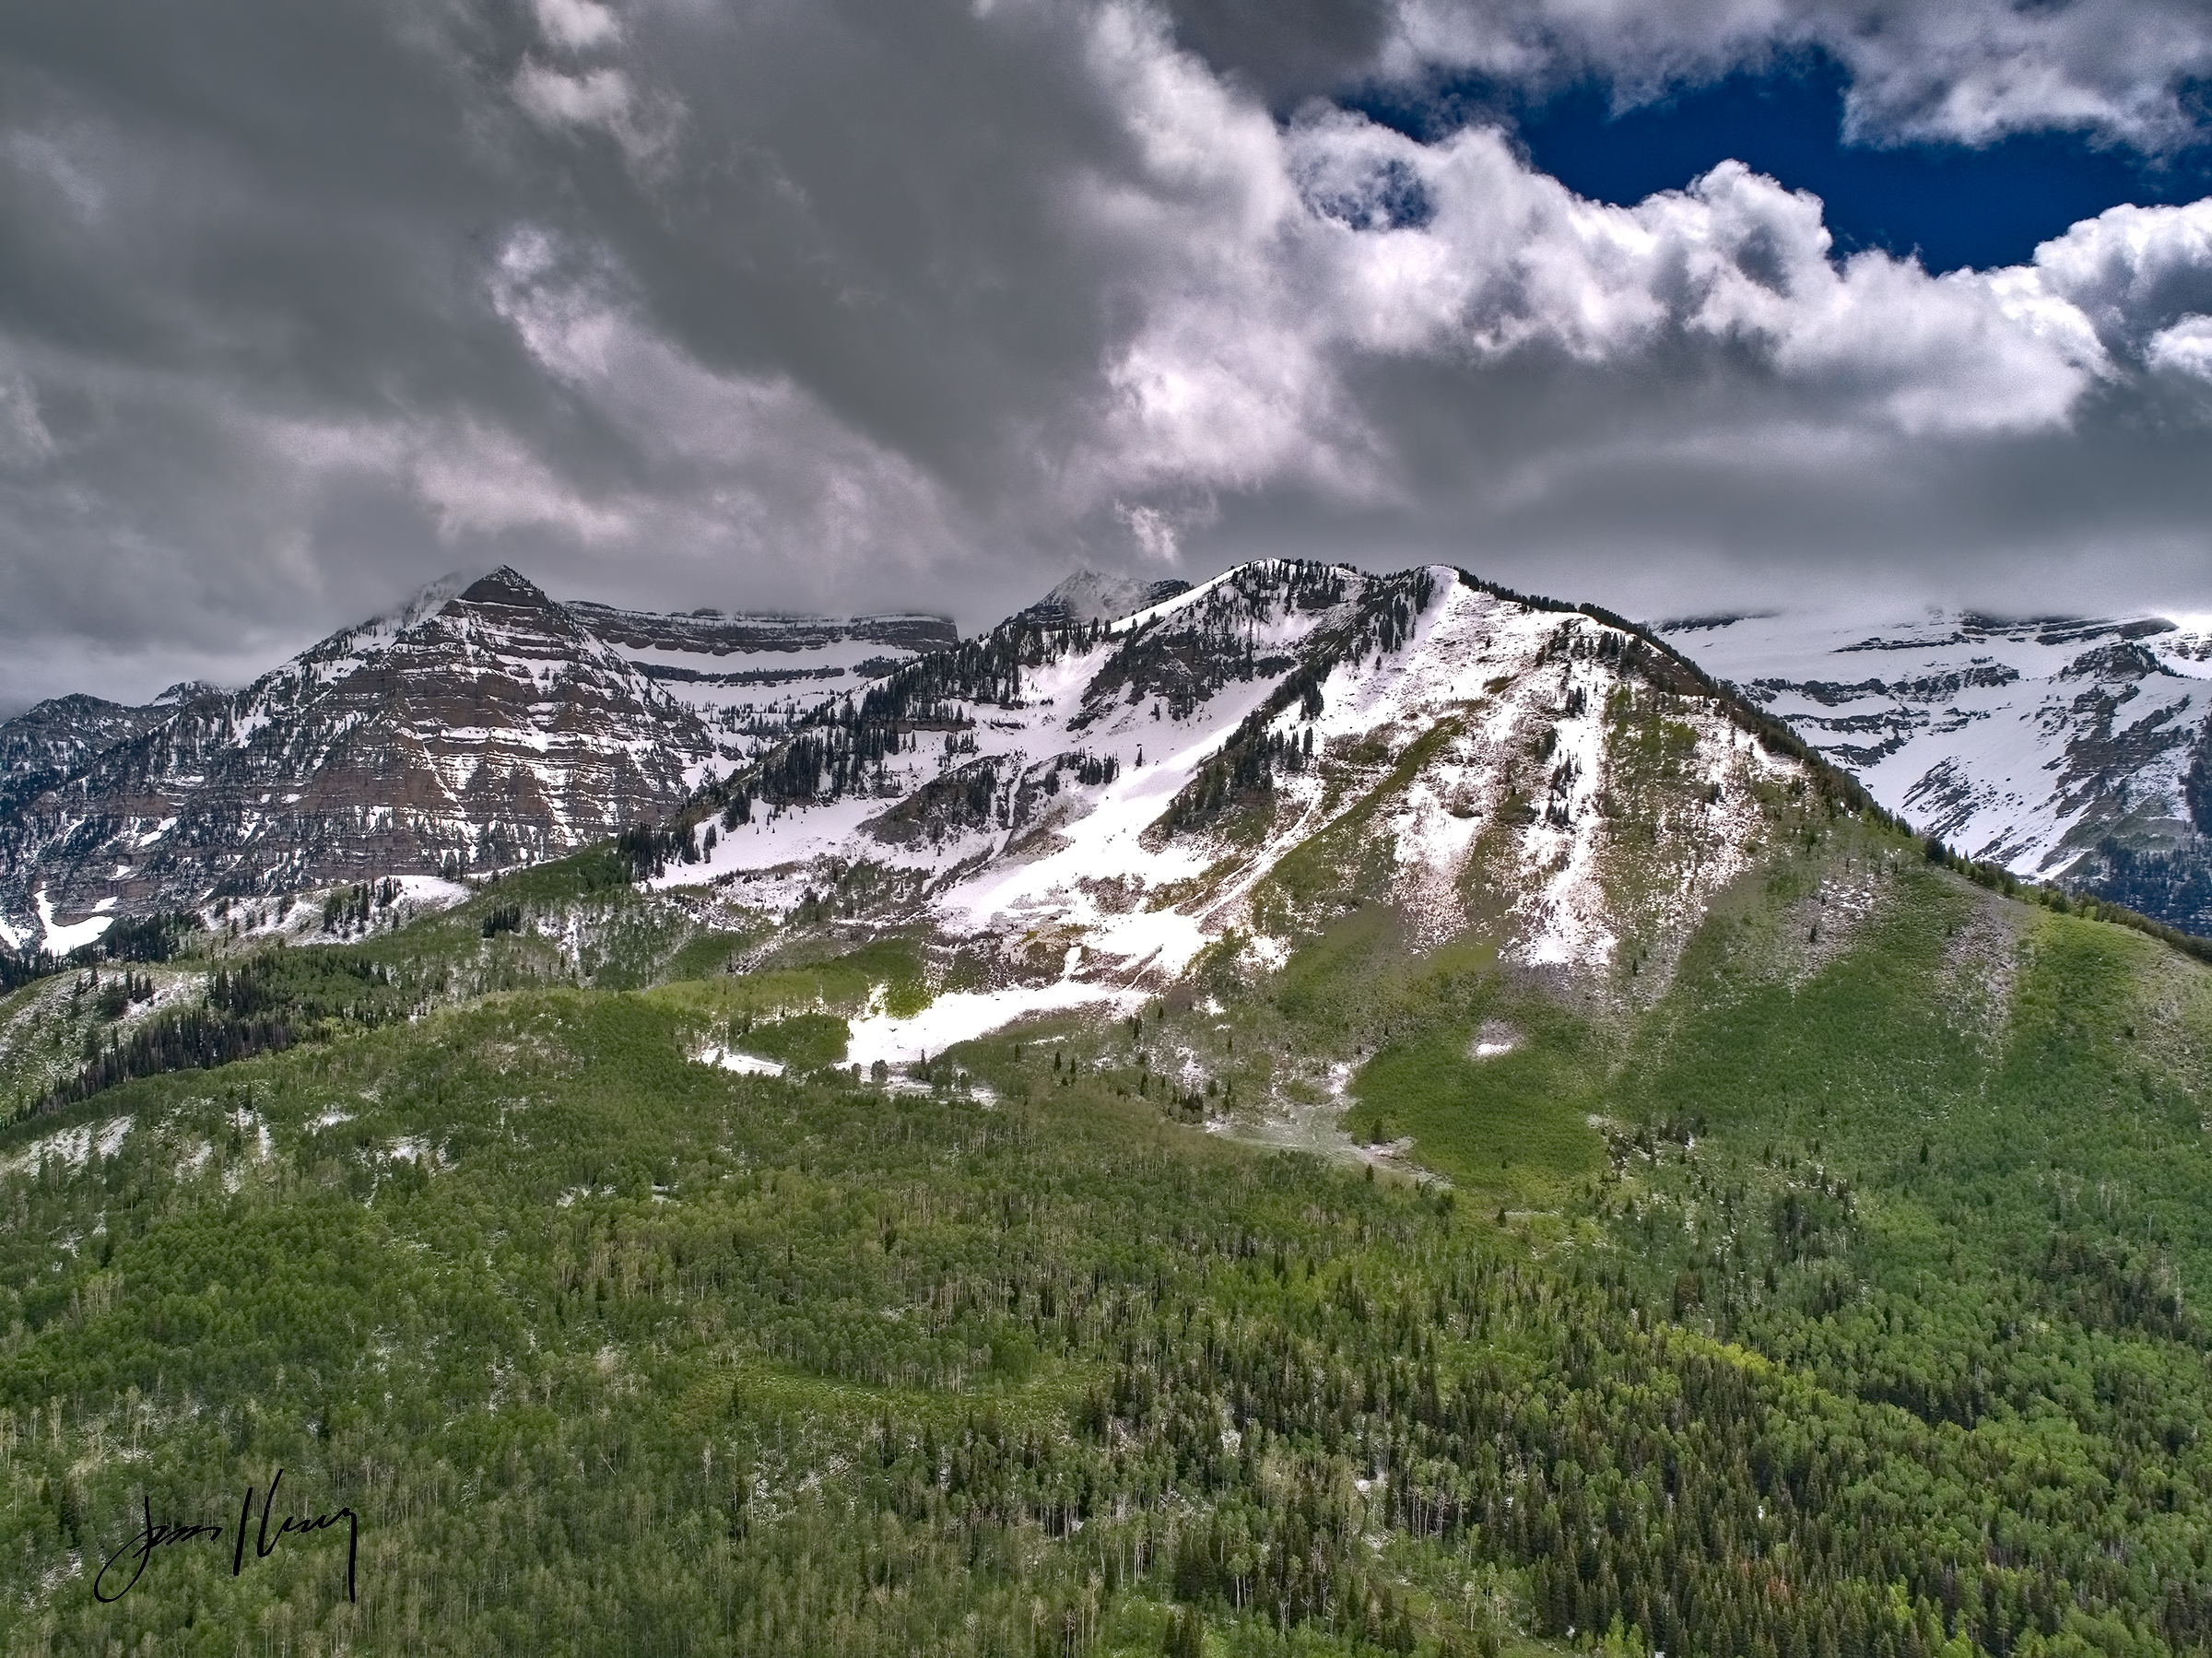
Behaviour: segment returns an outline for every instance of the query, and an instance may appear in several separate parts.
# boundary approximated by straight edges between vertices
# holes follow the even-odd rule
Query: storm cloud
[[[2059,127],[2155,156],[2197,141],[2189,88],[2212,67],[2212,28],[2194,6],[1898,6],[1299,5],[700,0],[148,5],[83,0],[16,11],[0,29],[0,708],[70,688],[135,697],[185,676],[235,677],[447,570],[513,562],[556,592],[665,606],[948,607],[975,626],[1025,602],[1076,563],[1194,575],[1270,551],[1394,564],[1426,557],[1651,616],[1828,589],[1998,605],[2212,607],[2205,540],[2212,389],[2212,205],[2113,209],[2046,244],[2022,266],[1936,276],[1880,251],[1838,255],[1817,199],[1734,164],[1624,207],[1584,201],[1533,167],[1505,127],[1471,121],[1422,143],[1351,112],[1338,94],[1473,73],[1535,89],[1598,76],[1623,103],[1812,49],[1849,68],[1849,119],[1865,142],[1968,142]]]

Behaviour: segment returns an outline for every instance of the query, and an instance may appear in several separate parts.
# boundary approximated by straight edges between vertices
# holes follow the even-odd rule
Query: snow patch
[[[41,888],[35,896],[36,909],[43,934],[43,949],[57,957],[64,956],[79,947],[96,942],[118,918],[109,912],[117,901],[113,897],[101,898],[94,906],[92,914],[83,921],[66,924],[57,923],[46,888]]]
[[[706,1049],[695,1057],[698,1063],[714,1065],[738,1073],[782,1076],[786,1067],[780,1062],[747,1053],[715,1044]]]
[[[96,1128],[90,1124],[79,1124],[40,1138],[0,1163],[0,1173],[36,1173],[49,1158],[61,1160],[73,1169],[82,1168],[95,1148],[102,1158],[112,1157],[120,1148],[133,1123],[129,1117],[115,1117]]]
[[[1479,1061],[1499,1057],[1512,1052],[1521,1044],[1522,1034],[1512,1026],[1497,1019],[1485,1019],[1479,1028],[1468,1052],[1470,1057]]]
[[[885,1013],[853,1022],[847,1061],[871,1066],[877,1059],[893,1064],[917,1062],[962,1041],[974,1040],[1024,1017],[1080,1008],[1113,1008],[1118,1014],[1143,1005],[1147,995],[1135,990],[1066,979],[1039,987],[1017,987],[987,993],[953,993],[940,996],[920,1014],[900,1018]]]

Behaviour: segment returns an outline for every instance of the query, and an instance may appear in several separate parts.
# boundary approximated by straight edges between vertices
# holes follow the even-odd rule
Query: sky
[[[188,676],[234,683],[447,571],[512,563],[558,594],[667,608],[930,609],[983,627],[1078,567],[1194,579],[1259,555],[1458,564],[1513,585],[1653,618],[1731,608],[1957,604],[2018,612],[2212,609],[2212,15],[2198,0],[74,0],[0,16],[0,712],[73,689],[134,701]]]

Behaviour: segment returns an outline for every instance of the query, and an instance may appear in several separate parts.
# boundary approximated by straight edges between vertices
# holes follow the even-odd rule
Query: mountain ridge
[[[1818,636],[1779,616],[1713,615],[1642,627],[1601,607],[1527,595],[1441,565],[1385,578],[1347,567],[1261,559],[1195,585],[1077,573],[976,641],[962,642],[946,619],[912,614],[833,617],[701,610],[674,616],[550,598],[511,570],[434,582],[391,612],[335,634],[241,691],[182,685],[137,711],[88,698],[57,700],[0,727],[0,923],[16,946],[71,938],[112,915],[393,875],[453,876],[559,855],[636,825],[665,821],[665,860],[688,880],[725,875],[741,829],[788,864],[821,857],[885,862],[922,880],[915,850],[991,864],[1048,858],[1085,790],[1125,795],[1149,726],[1154,791],[1165,762],[1182,781],[1118,860],[1171,858],[1212,819],[1244,817],[1308,758],[1282,746],[1312,742],[1330,723],[1282,716],[1396,657],[1413,628],[1400,578],[1475,593],[1531,617],[1583,617],[1667,695],[1735,702],[1727,720],[1853,810],[1897,817],[2028,880],[2053,878],[2187,927],[2212,922],[2198,828],[2187,747],[2212,641],[2162,618],[2010,620],[1964,613],[1888,632],[1839,622]],[[2045,699],[2038,739],[2072,760],[2052,799],[2076,815],[2053,830],[2007,820],[2009,841],[1966,833],[1993,794],[1965,758],[1944,752],[1901,789],[1899,766],[2026,692]],[[1055,712],[1054,751],[1016,749],[994,733],[1027,723],[1019,680],[1079,645],[1099,678]],[[1560,829],[1592,805],[1547,770],[1486,804]],[[485,680],[492,658],[441,633],[438,618],[455,605],[534,642]],[[1312,597],[1272,601],[1264,625],[1253,595],[1271,582]],[[1806,637],[1841,671],[1830,679],[1804,671]],[[736,796],[761,804],[766,819],[728,817]],[[344,758],[348,747],[383,757],[365,770]],[[924,733],[939,747],[922,767],[912,747]],[[1606,762],[1595,749],[1568,757],[1585,772]],[[712,814],[721,852],[701,844]],[[798,824],[837,829],[790,840]],[[1497,693],[1465,684],[1458,701]]]
[[[1783,616],[1692,618],[1663,625],[1662,633],[1764,711],[1789,723],[1812,748],[1853,771],[1878,801],[1971,857],[2115,900],[2190,931],[2212,934],[2212,628],[2164,618],[2006,617],[1940,610],[1917,620],[1872,629],[1852,619]]]
[[[665,617],[655,662],[648,614],[562,606],[507,566],[477,578],[441,577],[390,611],[335,633],[241,689],[182,686],[143,710],[86,699],[54,700],[0,727],[0,937],[19,947],[68,939],[111,917],[386,876],[448,876],[560,855],[673,810],[709,771],[733,764],[827,690],[794,678],[791,666],[834,632],[881,672],[951,629],[941,619],[910,617],[834,624],[754,620],[717,655],[692,646],[690,655],[713,663],[738,652],[772,654],[776,665],[738,697],[682,679],[683,630]],[[595,613],[631,645],[604,641],[586,623]],[[857,667],[815,664],[817,677],[848,678]]]
[[[1332,904],[1387,898],[1423,914],[1422,935],[1441,939],[1488,920],[1507,959],[1600,998],[1649,999],[1706,903],[1741,872],[1775,793],[1877,807],[1670,650],[1616,617],[1519,594],[1441,565],[1380,576],[1347,567],[1263,559],[1112,622],[1039,621],[1023,613],[957,651],[916,661],[853,702],[827,706],[766,758],[716,783],[669,829],[656,885],[713,887],[775,912],[827,901],[841,912],[928,927],[989,958],[993,1001],[960,1010],[974,1020],[1159,993],[1209,952],[1230,951],[1253,969],[1285,958],[1325,923]],[[854,1038],[862,1053],[924,1046],[926,1029],[888,1021]]]

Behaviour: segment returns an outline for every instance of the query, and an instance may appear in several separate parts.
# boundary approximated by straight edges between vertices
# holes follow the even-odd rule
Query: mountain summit
[[[1094,622],[1113,620],[1156,605],[1190,589],[1190,582],[1173,578],[1152,580],[1081,569],[1059,583],[1040,601],[1019,613],[1018,619],[1041,622]]]
[[[559,603],[517,570],[502,567],[474,580],[443,577],[390,613],[335,634],[238,692],[194,685],[142,710],[76,697],[42,704],[0,729],[0,936],[35,945],[104,917],[199,905],[214,896],[286,891],[389,876],[452,876],[559,855],[674,811],[711,772],[735,765],[827,695],[954,637],[942,619],[759,618],[736,639],[693,617],[672,618]],[[618,644],[593,629],[603,616]]]
[[[1167,985],[1212,951],[1265,970],[1354,909],[1382,900],[1428,944],[1477,930],[1524,968],[1590,989],[1649,992],[1704,906],[1817,791],[1806,765],[1760,744],[1759,720],[1667,650],[1615,618],[1507,593],[1442,566],[1379,576],[1344,566],[1271,560],[1247,565],[1113,621],[1047,619],[1029,611],[955,650],[917,659],[855,700],[827,705],[781,746],[712,793],[720,812],[680,831],[665,882],[718,880],[752,903],[920,920],[992,964],[986,978],[1014,998],[994,1015]]]

